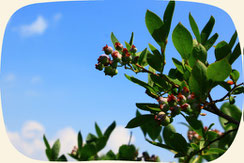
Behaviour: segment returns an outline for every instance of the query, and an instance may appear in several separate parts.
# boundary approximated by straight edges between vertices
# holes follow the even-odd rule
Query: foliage
[[[105,53],[99,57],[98,62],[95,66],[100,71],[104,70],[104,74],[112,77],[117,75],[119,66],[137,73],[148,73],[148,81],[143,81],[133,76],[125,75],[126,78],[132,82],[145,88],[145,93],[157,101],[154,103],[137,103],[136,106],[141,110],[149,112],[143,115],[137,110],[135,118],[128,122],[126,128],[131,128],[140,127],[145,137],[146,141],[156,146],[172,151],[179,160],[179,162],[201,162],[204,160],[210,161],[215,159],[222,155],[229,147],[234,139],[236,133],[240,122],[241,112],[234,104],[236,95],[243,94],[243,83],[237,84],[240,75],[238,71],[232,68],[232,65],[241,54],[239,42],[235,45],[238,33],[234,33],[229,42],[223,41],[216,43],[219,33],[211,34],[216,20],[212,15],[200,33],[198,26],[190,12],[189,17],[189,22],[194,35],[196,39],[194,39],[188,29],[182,23],[178,23],[172,31],[172,42],[177,51],[180,54],[182,61],[172,58],[175,68],[171,68],[168,73],[163,72],[166,64],[165,55],[165,50],[168,42],[167,40],[171,27],[175,5],[175,1],[170,1],[167,6],[162,19],[157,15],[151,11],[147,10],[145,18],[145,22],[148,30],[152,37],[159,46],[159,50],[149,43],[149,47],[139,52],[133,43],[134,37],[134,33],[132,33],[129,43],[125,42],[125,48],[112,32],[111,39],[115,49],[107,45],[103,49]],[[220,122],[224,129],[223,133],[217,130],[211,130],[213,124],[207,127],[203,127],[203,122],[199,120],[199,116],[206,116],[206,113],[202,113],[203,110],[210,112],[219,117]],[[188,135],[188,141],[180,134],[176,132],[172,123],[174,119],[180,115],[184,117],[189,128]],[[218,86],[223,87],[228,93],[221,98],[214,100],[210,93]],[[215,62],[209,64],[208,57],[215,56]],[[209,55],[209,49],[215,47],[214,55]],[[216,104],[225,102],[219,109]]]
[[[95,123],[95,128],[97,136],[91,133],[87,134],[86,140],[87,141],[83,142],[83,138],[81,132],[78,133],[77,138],[77,144],[68,155],[72,158],[78,161],[100,160],[122,160],[139,161],[141,160],[157,162],[160,161],[158,157],[154,155],[150,156],[147,152],[143,152],[142,156],[138,156],[138,149],[132,144],[130,144],[130,139],[128,144],[124,144],[120,146],[118,153],[116,154],[111,150],[109,150],[106,154],[99,156],[98,153],[100,151],[105,147],[110,136],[114,129],[115,129],[116,125],[115,120],[105,131],[103,134],[101,130],[97,123]],[[65,155],[64,154],[59,157],[58,158],[61,145],[59,140],[56,140],[52,148],[51,148],[44,134],[43,138],[46,148],[46,155],[49,161],[67,161],[67,159]]]

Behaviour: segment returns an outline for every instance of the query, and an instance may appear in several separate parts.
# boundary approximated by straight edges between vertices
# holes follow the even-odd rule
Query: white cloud
[[[44,33],[48,26],[48,24],[46,20],[41,16],[38,16],[36,20],[30,24],[26,25],[21,25],[19,29],[22,36],[26,36],[27,38],[27,36],[40,35]]]
[[[127,129],[122,126],[117,126],[114,130],[110,136],[110,137],[106,146],[100,153],[104,153],[103,154],[107,152],[108,150],[112,150],[116,153],[117,153],[120,146],[124,144],[128,144],[130,138],[130,134],[128,129]],[[136,137],[132,136],[131,141],[131,143],[134,143],[135,142],[135,138]]]
[[[62,18],[62,14],[60,13],[56,13],[53,17],[54,22],[57,22]]]
[[[16,78],[16,76],[14,74],[10,73],[8,74],[7,75],[3,77],[3,80],[6,82],[13,82]]]
[[[45,153],[45,146],[42,137],[45,131],[45,129],[43,125],[35,121],[29,121],[25,123],[24,122],[23,128],[22,126],[21,132],[16,132],[8,131],[8,135],[12,143],[16,148],[18,150],[23,154],[31,158],[39,160],[47,160]],[[61,147],[60,154],[65,154],[70,153],[73,148],[74,144],[76,146],[77,134],[74,129],[70,128],[72,127],[67,127],[60,130],[51,138],[46,135],[51,146],[52,146],[54,142],[58,139],[60,139]]]

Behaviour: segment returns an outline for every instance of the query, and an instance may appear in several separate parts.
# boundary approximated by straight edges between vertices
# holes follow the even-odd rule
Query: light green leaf
[[[194,19],[191,14],[190,12],[189,15],[189,19],[191,27],[192,30],[198,42],[201,43],[201,36],[197,25]]]

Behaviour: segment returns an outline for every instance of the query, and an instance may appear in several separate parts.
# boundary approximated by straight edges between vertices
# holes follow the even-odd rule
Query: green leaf
[[[191,147],[195,150],[199,150],[199,146],[198,145],[194,143],[190,143]]]
[[[238,71],[234,69],[233,69],[230,75],[230,78],[236,83],[238,80],[239,79],[240,75],[239,71]]]
[[[132,47],[134,38],[134,33],[132,31],[131,37],[129,42],[129,46],[130,44]]]
[[[215,48],[215,57],[217,61],[222,59],[226,57],[231,53],[231,49],[229,45],[229,44],[224,41],[221,41],[220,44],[219,42]]]
[[[67,162],[67,157],[66,159],[65,155],[61,155],[56,161],[60,161]]]
[[[78,161],[88,161],[88,159],[92,156],[96,154],[96,149],[95,144],[91,143],[92,144],[85,144],[83,148],[81,149],[80,154],[80,160]]]
[[[190,117],[185,117],[187,121],[193,130],[201,136],[204,137],[204,130],[203,125],[201,121],[196,119],[195,117],[192,117],[188,116]]]
[[[215,23],[215,20],[213,16],[211,16],[209,20],[201,32],[201,42],[204,46],[205,44],[208,39],[208,38],[210,35],[212,31],[213,27]]]
[[[151,92],[151,93],[156,94],[156,93],[153,87],[152,87],[148,84],[136,78],[135,79],[132,75],[131,77],[125,74],[125,77],[129,80],[145,88]]]
[[[180,73],[184,74],[184,68],[182,64],[183,63],[174,58],[172,58],[173,62],[177,69]]]
[[[146,103],[136,103],[136,105],[139,109],[147,111],[153,111],[160,112],[161,111],[158,104]]]
[[[189,58],[192,51],[193,45],[192,37],[189,31],[180,23],[175,27],[175,28],[172,34],[172,40],[175,47],[180,54],[182,58],[187,60]]]
[[[207,77],[209,80],[216,81],[222,81],[226,79],[230,74],[232,70],[231,66],[225,58],[224,59],[217,61],[216,62],[209,65],[207,69]]]
[[[178,133],[174,133],[170,136],[171,140],[171,145],[173,148],[175,150],[181,154],[182,154],[182,156],[186,155],[187,149],[188,151],[188,146],[187,142],[183,136],[180,134]]]
[[[219,136],[216,132],[212,131],[208,131],[206,134],[206,139],[209,141],[211,141],[215,139]]]
[[[145,48],[141,53],[138,60],[138,64],[144,67],[145,66],[148,64],[147,61],[147,48]]]
[[[148,84],[153,87],[154,85],[154,83],[152,79],[151,80],[151,75],[152,74],[148,73]],[[156,73],[156,71],[157,70],[153,69],[150,65],[148,69],[150,72]]]
[[[129,50],[131,49],[131,45],[125,41],[126,48]]]
[[[237,58],[241,55],[241,50],[240,43],[238,43],[231,54],[229,59],[229,63],[232,65]]]
[[[134,128],[142,125],[155,118],[154,117],[154,116],[150,114],[145,114],[147,115],[141,115],[136,117],[129,121],[125,128]]]
[[[211,148],[207,150],[205,154],[204,152],[203,155],[207,155],[218,154],[222,154],[227,150],[225,150],[218,148]]]
[[[99,127],[95,121],[95,129],[98,136],[98,137],[102,137],[103,135],[100,128]]]
[[[244,93],[244,87],[242,86],[238,86],[240,87],[235,88],[231,94],[236,95],[243,93]]]
[[[59,154],[60,148],[60,143],[59,139],[55,141],[54,146],[53,144],[51,151],[52,149],[52,157],[55,161],[57,159]]]
[[[118,42],[119,42],[117,38],[115,36],[113,32],[111,34],[111,40],[115,48],[115,43]]]
[[[170,89],[171,85],[166,82],[165,79],[164,79],[161,77],[154,75],[150,75],[151,78],[153,82],[157,85],[158,85],[165,91]]]
[[[154,13],[148,10],[147,10],[145,18],[146,25],[149,32],[154,39],[160,46],[160,47],[164,46],[165,43],[166,33],[164,30],[164,24],[160,17],[159,17]]]
[[[78,134],[78,149],[81,149],[82,148],[83,140],[81,133],[80,131]]]
[[[197,42],[197,40],[193,40],[193,45],[192,54],[189,59],[190,66],[192,66],[193,67],[196,61],[196,60],[200,60],[201,62],[205,63],[207,58],[207,51],[203,45]]]
[[[163,148],[170,150],[172,150],[172,148],[170,146],[163,144],[152,141],[151,141],[147,139],[146,140],[146,141],[153,145]]]
[[[220,110],[224,113],[230,116],[234,119],[238,121],[240,121],[241,115],[241,110],[235,105],[227,103],[225,103],[221,106]],[[225,131],[226,131],[236,128],[236,125],[231,123],[227,124],[226,124],[228,121],[226,119],[219,117],[220,122]]]
[[[218,37],[218,34],[216,33],[208,40],[207,40],[204,46],[205,47],[207,51],[211,48],[216,41]]]
[[[118,154],[119,156],[119,160],[130,160],[132,161],[133,159],[133,162],[136,156],[136,149],[134,145],[123,145],[121,146],[120,146]]]
[[[106,145],[108,138],[104,136],[103,136],[99,138],[96,143],[96,148],[97,152],[98,152],[103,149]]]
[[[204,99],[206,96],[206,94],[205,94],[207,91],[209,86],[208,83],[206,76],[207,70],[206,66],[201,62],[202,61],[197,60],[191,72],[191,75],[189,79],[189,84],[190,90],[196,94],[198,98]]]
[[[218,84],[222,87],[228,91],[232,90],[231,89],[231,85],[224,81],[220,82],[215,82]]]
[[[189,15],[189,19],[191,27],[192,30],[198,42],[201,43],[201,36],[197,25],[194,19],[191,14],[190,12]]]
[[[87,135],[86,142],[89,143],[94,142],[98,139],[97,138],[94,134],[90,133]]]
[[[116,122],[115,121],[105,130],[104,135],[105,137],[109,138],[109,137],[114,129],[115,129],[116,125]]]
[[[165,37],[164,39],[166,40],[170,31],[171,24],[174,11],[175,5],[175,1],[169,1],[169,2],[165,10],[163,18],[164,25]]]
[[[235,32],[232,36],[230,42],[229,40],[229,45],[231,49],[232,49],[236,41],[237,37],[237,31],[235,31]]]
[[[148,51],[147,58],[147,63],[154,69],[160,72],[162,72],[164,67],[163,57],[159,54],[157,53],[152,54],[149,52]]]
[[[48,150],[51,149],[47,139],[46,139],[45,135],[43,135],[43,139],[46,147]]]
[[[171,135],[174,133],[176,133],[176,131],[173,125],[172,124],[168,124],[170,125],[164,127],[163,132],[163,138],[165,142],[168,146],[171,146],[171,140],[172,142],[171,138]]]

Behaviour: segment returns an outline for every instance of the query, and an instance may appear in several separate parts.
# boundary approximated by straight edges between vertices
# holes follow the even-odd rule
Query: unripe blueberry
[[[177,107],[179,106],[175,106],[170,108],[171,112],[171,116],[173,117],[179,114],[180,114],[181,108]]]
[[[191,93],[187,98],[187,100],[190,104],[191,103],[195,101],[195,93]]]
[[[187,103],[186,103],[182,105],[181,106],[182,111],[191,112],[191,106]]]
[[[182,93],[184,96],[188,96],[189,94],[189,89],[185,86],[184,88],[183,86]]]
[[[112,60],[110,64],[112,68],[117,68],[117,64],[118,62],[114,60],[113,61]]]
[[[166,112],[169,110],[169,106],[166,104],[160,104],[160,110]]]
[[[104,70],[105,75],[111,75],[112,71],[113,68],[110,66],[106,66]]]
[[[115,49],[121,51],[123,49],[123,45],[121,43],[117,42],[115,44]]]
[[[107,45],[103,47],[103,51],[106,52],[104,53],[108,55],[112,53],[113,50],[112,47],[111,47]]]
[[[175,106],[176,105],[176,101],[177,101],[175,96],[173,94],[169,94],[171,95],[168,95],[167,101],[170,107],[171,106]]]
[[[101,71],[102,69],[103,71],[104,65],[99,62],[98,64],[95,64],[95,68]]]
[[[110,63],[110,59],[108,55],[104,54],[103,54],[98,58],[98,62],[102,63],[104,65],[108,65]]]
[[[113,51],[112,54],[113,59],[116,61],[120,61],[122,57],[122,55],[117,51]]]
[[[128,50],[125,48],[123,48],[122,52],[123,56],[126,56],[124,55],[128,53]]]
[[[130,50],[130,52],[135,53],[136,53],[137,49],[133,44]]]
[[[161,111],[163,112],[159,112],[156,116],[155,114],[155,120],[157,120],[161,125],[165,126],[169,124],[170,122],[171,124],[171,121],[169,117],[164,113],[166,112]]]

